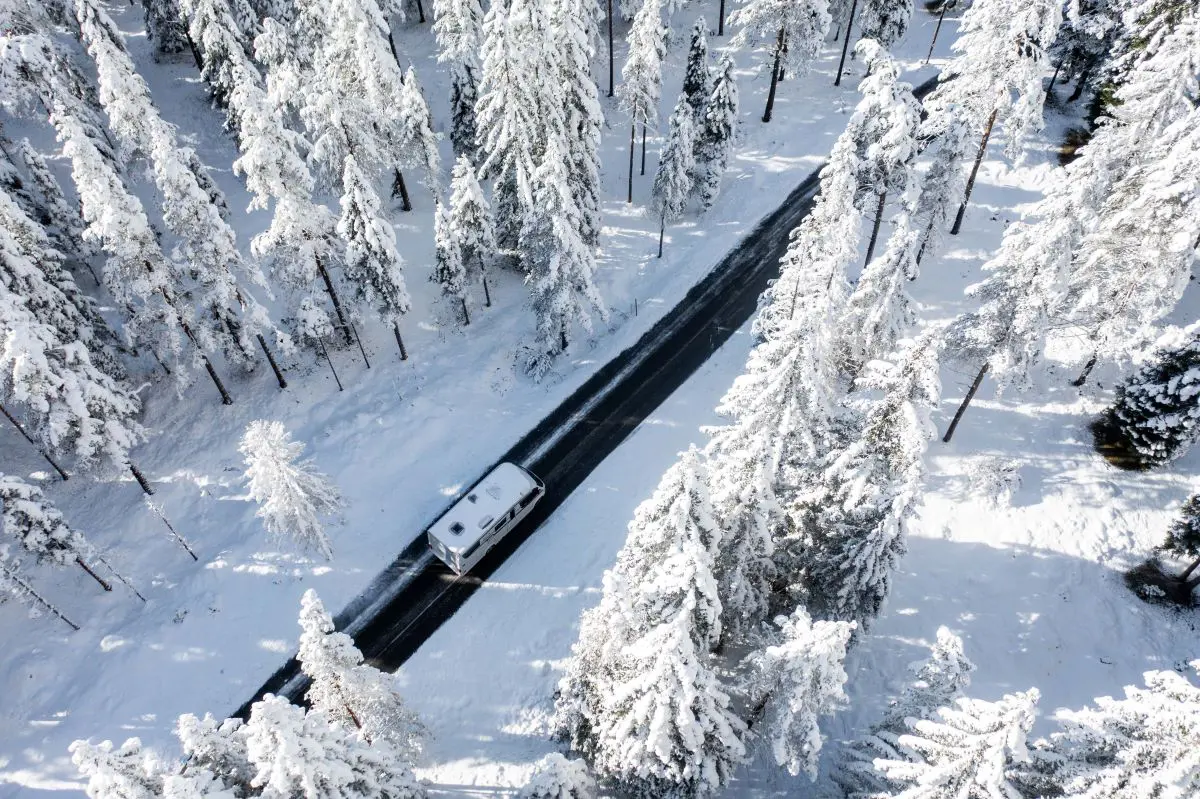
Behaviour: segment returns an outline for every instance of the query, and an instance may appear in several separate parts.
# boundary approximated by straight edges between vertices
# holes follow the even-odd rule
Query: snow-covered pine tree
[[[779,616],[774,621],[779,630],[771,632],[763,646],[750,654],[744,664],[750,671],[744,691],[753,708],[751,722],[756,727],[761,723],[758,733],[769,745],[775,762],[795,777],[804,771],[812,781],[816,778],[818,761],[823,742],[818,723],[819,716],[830,715],[844,706],[847,700],[844,688],[847,678],[843,663],[854,625],[846,622],[813,621],[801,605],[789,616]]]
[[[290,536],[303,549],[315,549],[327,559],[332,559],[332,549],[322,518],[336,514],[344,505],[338,491],[326,477],[315,470],[312,459],[299,460],[304,448],[303,443],[294,441],[282,423],[258,420],[248,425],[239,448],[247,466],[244,478],[248,483],[249,495],[259,506],[255,516],[263,519],[266,531],[278,536]]]
[[[868,736],[848,743],[842,749],[842,759],[832,777],[849,799],[866,799],[895,793],[900,786],[889,782],[874,766],[875,759],[892,760],[907,760],[910,753],[899,745],[899,737],[908,732],[907,719],[922,720],[934,719],[939,708],[950,706],[963,695],[963,691],[970,683],[970,675],[976,666],[964,655],[962,640],[944,626],[939,628],[929,659],[911,666],[915,678],[889,706],[882,719],[871,727]]]
[[[964,196],[953,199],[961,204],[950,233],[958,234],[978,169],[995,123],[999,121],[1007,134],[1006,155],[1015,162],[1019,157],[1027,134],[1042,128],[1043,80],[1048,50],[1056,37],[1062,14],[1062,4],[1054,0],[1033,0],[1015,13],[1010,0],[977,0],[964,12],[953,49],[957,55],[943,71],[940,85],[925,101],[928,129],[939,132],[951,129],[947,115],[956,114],[980,140],[975,162],[964,188]]]
[[[443,295],[455,306],[455,313],[461,308],[463,324],[470,325],[470,317],[466,297],[466,272],[462,257],[462,248],[457,240],[452,227],[450,212],[443,204],[437,203],[435,210],[434,232],[435,262],[434,270],[429,279],[441,287]]]
[[[266,797],[302,796],[317,799],[352,796],[368,799],[422,799],[425,795],[425,788],[387,746],[378,744],[369,745],[330,721],[320,710],[306,711],[270,694],[252,706],[245,732],[248,758],[256,773],[253,784]]]
[[[152,751],[144,749],[139,738],[130,738],[117,748],[108,740],[95,745],[88,741],[76,740],[69,747],[73,763],[88,780],[86,792],[90,799],[161,799],[163,778],[169,773],[169,767]]]
[[[628,54],[621,71],[622,81],[615,91],[621,110],[630,117],[631,123],[627,202],[632,203],[633,177],[636,132],[639,122],[642,127],[643,151],[641,172],[645,173],[645,140],[647,127],[657,123],[662,87],[662,63],[666,53],[662,15],[662,0],[644,0],[635,17],[627,38]]]
[[[928,119],[919,130],[920,139],[929,142],[925,150],[929,165],[921,181],[920,190],[913,213],[913,222],[920,232],[917,261],[936,255],[951,222],[952,216],[965,191],[966,177],[963,166],[974,142],[975,136],[963,113],[956,107],[947,106],[942,114]]]
[[[48,216],[46,232],[55,246],[69,261],[87,268],[92,278],[99,282],[90,262],[99,252],[93,243],[84,241],[83,232],[85,225],[77,208],[68,202],[60,184],[50,169],[45,159],[31,144],[27,138],[16,143],[20,159],[30,179],[29,187]]]
[[[695,166],[694,154],[695,136],[693,120],[694,110],[690,104],[687,94],[682,93],[669,120],[667,139],[661,154],[653,185],[651,208],[660,218],[660,229],[658,257],[662,257],[663,241],[666,223],[678,219],[686,208],[693,186]]]
[[[35,613],[46,611],[60,619],[77,632],[81,628],[68,618],[56,607],[36,590],[21,573],[20,560],[13,556],[8,546],[0,544],[0,600],[11,597],[27,606]]]
[[[1172,330],[1160,338],[1150,359],[1118,388],[1115,403],[1104,411],[1093,427],[1097,445],[1117,455],[1122,464],[1136,468],[1150,468],[1164,464],[1184,453],[1200,433],[1200,393],[1195,389],[1200,380],[1200,321],[1182,330]]]
[[[1067,6],[1066,16],[1049,54],[1050,61],[1055,65],[1054,81],[1061,75],[1069,79],[1074,76],[1077,80],[1077,88],[1071,97],[1078,98],[1102,71],[1102,64],[1114,51],[1114,46],[1122,30],[1121,20],[1122,12],[1122,0],[1081,0]]]
[[[1007,695],[995,702],[961,698],[952,706],[939,710],[937,719],[914,720],[909,725],[911,731],[898,739],[899,747],[913,752],[913,759],[877,760],[874,766],[889,780],[901,787],[895,795],[913,799],[986,799],[1021,796],[1010,778],[1009,765],[1027,758],[1026,737],[1034,722],[1039,693],[1035,688],[1027,691]]]
[[[402,165],[421,167],[426,186],[436,199],[440,199],[441,185],[441,170],[438,143],[439,136],[434,133],[431,113],[419,84],[415,70],[411,65],[404,75],[399,94],[398,122],[401,138],[400,150]]]
[[[786,69],[795,77],[806,73],[823,44],[831,23],[828,0],[750,0],[730,15],[729,22],[741,28],[730,44],[739,48],[770,41],[771,82],[763,118],[764,123],[770,121],[781,71]]]
[[[16,476],[0,473],[0,518],[4,534],[16,542],[24,551],[37,558],[38,562],[49,562],[57,566],[78,565],[106,591],[111,591],[111,585],[97,574],[85,559],[95,555],[95,550],[82,534],[68,526],[60,511],[46,498],[41,489]]]
[[[886,356],[914,324],[915,316],[906,284],[916,277],[919,233],[912,229],[908,215],[902,212],[898,216],[885,252],[867,264],[849,297],[840,327],[841,331],[842,367],[850,377],[856,377],[861,369],[871,361]]]
[[[477,84],[481,69],[480,55],[483,39],[483,26],[484,12],[479,0],[434,0],[434,30],[438,45],[438,61],[449,65],[451,77],[451,137],[455,155],[473,157],[477,151],[477,144],[475,108],[478,96]]]
[[[154,43],[155,56],[169,56],[184,52],[188,47],[187,32],[177,6],[175,0],[143,0],[143,4],[147,38]]]
[[[575,206],[569,182],[570,172],[567,155],[559,137],[552,137],[547,143],[544,157],[534,176],[533,206],[528,213],[521,231],[519,249],[526,268],[537,326],[537,342],[527,364],[527,370],[539,379],[550,367],[550,360],[569,346],[576,324],[589,333],[592,328],[592,309],[603,319],[607,315],[593,281],[594,253],[580,235],[579,209]]]
[[[556,73],[544,32],[549,27],[542,4],[536,0],[513,0],[510,4],[492,3],[485,17],[479,100],[476,106],[477,135],[481,157],[480,175],[495,179],[492,192],[496,236],[501,247],[511,248],[517,245],[528,211],[534,208],[534,173],[540,164],[548,137],[562,134],[563,123],[561,98],[547,99],[548,84],[530,80],[529,75]]]
[[[695,181],[704,211],[711,208],[719,193],[721,180],[733,148],[737,127],[739,100],[732,58],[727,54],[723,54],[717,66],[711,93],[706,101],[703,118],[697,130],[696,143],[697,177]]]
[[[900,68],[890,54],[874,40],[862,39],[855,46],[855,52],[862,58],[869,72],[859,86],[862,98],[848,124],[846,135],[854,136],[860,155],[860,203],[873,196],[876,206],[872,232],[868,242],[866,263],[870,263],[875,248],[888,194],[906,197],[913,179],[914,163],[919,150],[918,129],[920,122],[920,106],[913,95],[911,85],[899,80]]]
[[[603,124],[603,113],[591,67],[598,37],[596,22],[597,0],[555,0],[551,5],[549,16],[550,36],[555,45],[552,51],[562,76],[564,95],[562,102],[566,146],[569,156],[569,178],[575,204],[579,211],[579,234],[587,246],[596,247],[602,227],[600,217],[600,134]]]
[[[1099,799],[1118,799],[1122,797],[1192,797],[1200,788],[1200,751],[1195,744],[1200,735],[1200,689],[1181,672],[1165,670],[1144,673],[1146,688],[1126,686],[1124,698],[1098,697],[1094,706],[1075,711],[1060,711],[1056,716],[1065,729],[1052,734],[1049,741],[1038,741],[1031,767],[1019,765],[1017,780],[1022,788],[1030,788],[1024,795],[1085,797]],[[1192,672],[1200,673],[1200,661],[1190,662]]]
[[[255,771],[249,760],[246,739],[246,726],[241,719],[232,718],[219,721],[208,713],[201,719],[191,714],[184,714],[178,718],[174,731],[186,759],[185,772],[198,771],[216,775],[227,785],[244,797],[254,796],[256,792],[253,783]]]
[[[797,553],[811,604],[823,617],[856,621],[864,630],[879,612],[890,588],[891,573],[906,550],[907,526],[917,504],[924,475],[923,457],[934,432],[929,412],[938,404],[940,389],[938,356],[941,343],[940,330],[935,329],[902,346],[890,362],[874,361],[856,383],[860,389],[883,393],[879,399],[861,402],[864,424],[848,445],[829,454],[819,484],[798,503],[810,513],[811,525],[807,546]]]
[[[426,731],[419,718],[408,708],[395,688],[394,676],[367,665],[349,635],[335,631],[334,622],[314,590],[310,589],[302,596],[299,623],[302,630],[298,656],[303,672],[312,680],[306,694],[307,704],[347,730],[356,731],[367,743],[384,742],[409,768],[420,751]]]
[[[697,128],[703,123],[709,97],[712,92],[712,80],[708,60],[707,25],[703,16],[697,18],[692,30],[682,91],[693,111],[693,122]]]
[[[864,0],[860,16],[860,34],[862,38],[873,40],[884,48],[890,48],[902,39],[907,30],[913,14],[913,0]],[[867,70],[869,75],[874,70],[868,65]]]
[[[477,178],[474,166],[468,156],[459,156],[452,173],[449,207],[449,227],[452,242],[461,250],[459,256],[469,281],[479,280],[484,283],[485,296],[487,296],[486,274],[496,254],[497,246],[491,209]],[[490,306],[490,296],[486,304]]]
[[[560,753],[554,752],[543,757],[535,764],[533,776],[518,794],[519,799],[592,799],[596,794],[596,783],[589,773],[587,765],[583,760],[570,760]]]
[[[336,230],[346,244],[345,259],[345,277],[355,287],[357,302],[373,307],[380,320],[390,324],[399,340],[399,318],[409,310],[411,303],[401,271],[402,261],[396,249],[394,228],[384,215],[381,201],[370,181],[351,153],[345,158],[341,204],[342,212]]]
[[[1179,517],[1172,524],[1168,531],[1166,539],[1160,550],[1190,559],[1190,563],[1177,578],[1181,583],[1194,589],[1196,585],[1200,585],[1200,578],[1189,579],[1200,564],[1200,494],[1193,494],[1182,506]]]

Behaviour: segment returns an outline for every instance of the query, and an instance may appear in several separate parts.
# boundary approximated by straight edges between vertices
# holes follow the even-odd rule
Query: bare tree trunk
[[[614,97],[615,64],[614,57],[614,13],[613,0],[608,0],[607,6],[608,16],[607,21],[609,74],[608,91],[608,97]]]
[[[834,83],[835,86],[840,86],[842,76],[850,42],[850,33],[852,28],[857,7],[857,0],[853,0],[851,6],[849,14],[846,21],[845,37],[839,64]]]
[[[871,261],[876,245],[881,225],[882,217],[884,212],[887,195],[887,190],[879,194],[878,199],[877,210],[874,221],[871,235],[869,241],[864,266],[864,270]]]
[[[1071,382],[1071,386],[1080,387],[1084,385],[1091,372],[1097,364],[1098,358],[1098,353],[1093,353],[1085,365],[1081,373],[1076,379]]]
[[[646,150],[647,128],[648,126],[646,120],[643,120],[641,142],[641,156],[640,175],[644,176],[646,172]]]
[[[1060,61],[1056,68],[1046,89],[1046,94],[1049,95],[1055,84],[1062,68],[1062,61]]]
[[[485,295],[485,307],[490,308],[492,304],[490,297],[490,292],[488,284],[486,277],[486,273],[482,277],[482,282]]]
[[[155,492],[153,488],[145,476],[136,465],[129,461],[128,467],[131,473],[140,487],[147,496],[152,496]]]
[[[107,592],[112,592],[112,585],[100,577],[81,557],[77,556],[75,562]]]
[[[566,332],[565,324],[564,326],[560,328],[560,352],[566,350],[569,344]]]
[[[393,327],[396,340],[399,348],[402,362],[408,360],[408,354],[405,346],[397,323],[394,322]]]
[[[318,342],[330,368],[340,392],[345,390],[340,381],[326,347],[322,338],[318,337]]]
[[[658,252],[657,257],[661,258],[663,254],[663,241],[665,230],[665,214],[660,216],[660,234],[658,242]]]
[[[719,15],[717,36],[723,36],[724,30],[726,0],[720,0],[719,7]]]
[[[189,32],[185,31],[185,36],[196,66],[199,71],[203,72],[204,68],[204,63],[202,57],[196,44],[192,38]]]
[[[1187,583],[1190,576],[1200,565],[1200,557],[1192,562],[1178,578],[1180,582]]]
[[[402,172],[398,167],[394,167],[394,178],[392,196],[394,199],[398,194],[401,199],[401,210],[405,212],[409,212],[413,209],[410,198]]]
[[[146,599],[129,580],[108,563],[106,559],[97,554],[95,559],[103,565],[119,580],[135,594],[141,601],[146,602]]]
[[[937,23],[935,29],[931,42],[927,56],[924,62],[926,65],[930,62],[945,15],[951,4],[948,0],[943,0]]]
[[[40,606],[78,632],[81,628],[45,599],[22,577],[0,561],[0,571],[4,572],[7,578],[9,579],[29,596]]]
[[[340,325],[345,336],[347,344],[353,343],[353,339],[347,319],[342,309],[341,303],[327,270],[320,258],[316,258],[319,273],[324,283],[327,292],[330,298]]]
[[[256,337],[264,353],[281,389],[287,389],[287,383],[280,368],[277,363],[262,334],[257,334]]]
[[[470,326],[470,319],[468,306],[464,295],[460,299],[463,314],[464,318],[464,322],[465,326]]]
[[[425,13],[424,15],[422,0],[416,0],[416,5],[418,10],[419,18],[419,22],[423,24],[426,22]]]
[[[175,529],[165,515],[162,507],[147,499],[146,504],[162,521],[169,531],[174,540],[192,557],[194,561],[198,561],[198,557],[187,542]]]
[[[1076,88],[1068,98],[1068,102],[1074,102],[1082,96],[1086,88],[1092,70],[1091,66],[1085,68],[1079,77]]]
[[[777,40],[773,62],[771,83],[769,89],[766,105],[762,119],[763,123],[769,123],[771,119],[777,90],[777,86],[781,67],[781,61],[784,38],[784,30],[781,28],[777,36]]]
[[[947,431],[942,440],[946,443],[950,441],[963,415],[979,388],[989,367],[986,361],[977,374],[961,404],[957,410]]]
[[[207,372],[218,391],[221,397],[222,404],[227,405],[233,404],[232,398],[223,383],[215,368],[206,354],[202,353],[200,354]]]
[[[352,321],[351,322],[351,327],[367,368],[371,368],[361,337],[358,332]]]
[[[984,131],[974,164],[967,182],[963,201],[957,213],[955,221],[950,231],[951,235],[957,235],[960,231],[976,178],[978,170],[984,157],[993,127],[998,113],[998,109],[994,109],[990,116]]]
[[[391,52],[398,66],[400,66],[403,70],[403,66],[394,42],[394,36],[390,26],[390,21],[389,19],[388,41]]]
[[[67,481],[69,476],[35,441],[24,429],[23,427],[7,409],[2,405],[0,405],[0,411],[17,430],[21,435],[43,458],[59,475],[63,481]]]
[[[636,119],[631,125],[628,183],[627,203],[632,203],[632,192],[636,145]]]

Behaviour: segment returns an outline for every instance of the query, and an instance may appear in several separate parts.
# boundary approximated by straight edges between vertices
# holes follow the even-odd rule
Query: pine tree
[[[1195,745],[1200,733],[1200,689],[1182,673],[1165,670],[1144,673],[1146,688],[1126,686],[1124,698],[1100,697],[1093,706],[1077,711],[1060,711],[1057,715],[1064,728],[1035,748],[1032,766],[1018,765],[1018,783],[1029,790],[1025,795],[1063,796],[1111,799],[1126,797],[1183,797],[1195,795],[1200,788],[1200,752]],[[1193,672],[1200,672],[1200,660],[1189,663]]]
[[[869,362],[887,355],[911,328],[915,321],[912,301],[905,287],[908,282],[916,277],[919,233],[912,229],[908,214],[900,213],[885,252],[867,265],[850,295],[841,324],[843,355],[843,368],[853,377]]]
[[[352,154],[347,154],[342,181],[344,191],[341,201],[342,212],[336,231],[346,243],[345,262],[345,277],[355,288],[357,301],[375,308],[380,319],[391,324],[398,336],[398,319],[409,310],[411,303],[401,271],[402,261],[396,249],[394,228],[384,216],[381,202],[370,181]]]
[[[941,708],[936,719],[916,720],[909,724],[911,732],[898,738],[900,746],[913,752],[914,760],[877,760],[875,766],[885,777],[901,787],[899,795],[913,799],[986,799],[1021,796],[1010,779],[1009,764],[1026,757],[1026,737],[1034,721],[1039,693],[1035,688],[1025,692],[1007,695],[996,702],[959,698],[952,707]]]
[[[712,92],[712,83],[708,61],[707,24],[701,15],[696,21],[692,30],[682,91],[692,109],[694,126],[699,127],[703,122],[709,97]]]
[[[1167,537],[1161,549],[1172,554],[1192,559],[1189,565],[1178,577],[1179,581],[1192,588],[1200,583],[1200,579],[1189,579],[1200,563],[1200,495],[1192,495],[1184,504],[1180,512],[1180,517],[1174,521],[1168,531]]]
[[[721,180],[732,151],[737,128],[739,101],[733,62],[728,54],[723,54],[718,64],[711,93],[707,99],[703,119],[697,130],[696,144],[697,176],[696,182],[704,211],[711,208],[719,193]]]
[[[452,243],[459,248],[460,258],[468,280],[486,280],[486,274],[496,254],[497,246],[490,206],[476,177],[474,166],[467,156],[459,156],[452,173],[451,192],[449,204],[449,228]]]
[[[561,754],[556,752],[542,757],[535,766],[534,774],[528,783],[518,792],[519,799],[592,799],[596,794],[596,785],[588,770],[586,763],[581,760],[570,760]]]
[[[299,461],[305,445],[294,441],[281,422],[256,421],[249,424],[239,446],[247,467],[244,477],[248,483],[250,498],[260,504],[255,516],[263,519],[267,531],[278,536],[290,536],[304,549],[315,549],[327,559],[332,559],[332,548],[321,517],[335,515],[344,505],[337,490],[324,475],[316,472],[311,459]]]
[[[579,211],[579,235],[587,246],[594,247],[598,243],[601,229],[600,208],[600,133],[604,122],[596,85],[590,70],[598,39],[595,0],[556,0],[551,6],[549,17],[550,35],[557,45],[553,50],[564,88],[563,109],[565,145],[569,155],[569,179],[574,202]]]
[[[654,181],[651,208],[660,217],[660,231],[658,257],[662,256],[663,238],[667,221],[674,221],[682,215],[692,191],[695,167],[694,153],[695,137],[693,122],[693,111],[686,93],[680,95],[670,119],[667,140],[660,158]]]
[[[912,0],[864,0],[861,13],[860,34],[863,39],[873,40],[884,48],[891,48],[904,37],[912,17],[914,8]],[[868,73],[874,70],[868,67]]]
[[[143,3],[147,38],[153,42],[156,55],[174,55],[185,51],[188,46],[186,30],[174,0],[147,0]]]
[[[484,12],[479,0],[434,0],[434,29],[438,44],[438,62],[450,64],[451,82],[451,138],[455,153],[459,156],[473,157],[477,150],[477,140],[475,111],[478,95],[477,83],[481,68],[480,55],[483,39],[483,26]]]
[[[256,793],[253,783],[256,769],[250,763],[246,740],[246,727],[242,719],[226,719],[220,722],[208,713],[201,719],[189,713],[178,717],[174,733],[179,740],[186,762],[185,771],[196,771],[219,776],[222,782],[238,792],[239,796],[252,796]]]
[[[76,207],[68,202],[61,186],[42,155],[31,144],[27,138],[17,143],[20,158],[30,178],[30,187],[48,216],[44,227],[56,249],[70,261],[86,266],[92,277],[97,279],[90,262],[98,253],[98,249],[91,243],[84,241],[83,234],[85,225]]]
[[[1164,464],[1184,453],[1200,433],[1200,395],[1194,388],[1200,376],[1200,322],[1186,328],[1167,333],[1160,339],[1150,360],[1118,388],[1115,402],[1096,422],[1094,429],[1097,445],[1115,450],[1128,464],[1138,468],[1150,468]]]
[[[88,781],[86,791],[90,799],[160,799],[163,777],[168,773],[168,767],[154,753],[143,749],[139,738],[129,738],[118,748],[109,740],[96,744],[77,739],[69,748],[73,762]]]
[[[40,489],[16,476],[0,473],[0,517],[4,534],[17,542],[24,551],[36,557],[39,562],[49,562],[57,566],[78,565],[106,591],[111,591],[111,586],[95,572],[85,559],[95,557],[95,550],[82,534],[68,526],[60,511],[48,501]]]
[[[401,152],[405,154],[401,162],[407,166],[418,166],[422,169],[426,186],[435,197],[439,199],[441,190],[440,157],[438,150],[438,135],[433,132],[432,116],[417,79],[415,71],[411,66],[404,75],[399,97],[400,128],[403,144]]]
[[[662,16],[662,0],[644,0],[635,17],[627,38],[628,54],[621,71],[622,81],[616,90],[619,107],[630,117],[631,123],[627,202],[632,203],[633,175],[637,125],[641,123],[643,143],[642,174],[644,174],[646,128],[657,124],[658,110],[662,88],[662,63],[666,53]]]
[[[361,653],[348,635],[335,631],[333,620],[314,591],[310,588],[302,597],[299,621],[302,631],[298,656],[303,671],[311,681],[306,696],[307,704],[347,730],[355,731],[367,743],[385,742],[407,768],[420,752],[426,730],[420,720],[406,705],[394,686],[394,677],[365,664]]]
[[[963,167],[973,144],[974,135],[962,112],[955,106],[947,106],[941,115],[929,118],[919,130],[919,137],[930,142],[925,152],[930,162],[921,182],[920,190],[913,214],[913,221],[920,231],[917,261],[937,254],[945,233],[949,228],[956,205],[964,194],[967,180]]]
[[[934,330],[907,344],[888,362],[875,361],[857,383],[861,390],[882,392],[882,398],[863,402],[864,425],[847,446],[828,455],[819,486],[800,502],[812,512],[812,537],[798,555],[804,571],[807,590],[813,605],[827,618],[853,620],[865,629],[879,612],[889,590],[891,573],[906,550],[906,528],[919,498],[924,473],[923,455],[934,434],[929,416],[940,397],[939,365],[940,331]]]
[[[935,720],[938,709],[949,706],[963,696],[963,690],[970,685],[970,674],[976,668],[963,652],[962,640],[944,626],[938,629],[930,657],[913,668],[915,678],[890,705],[881,720],[872,726],[867,736],[849,743],[842,749],[842,761],[832,777],[849,799],[863,799],[896,793],[900,786],[885,779],[884,775],[875,769],[874,760],[879,759],[895,761],[909,759],[910,752],[899,745],[899,737],[908,731],[908,720]]]
[[[773,631],[765,645],[748,656],[745,664],[750,670],[745,691],[754,709],[753,721],[763,721],[762,737],[769,743],[775,762],[794,776],[804,771],[812,781],[816,778],[818,760],[823,741],[818,724],[819,716],[829,715],[844,706],[847,699],[844,688],[847,678],[843,663],[854,624],[844,622],[812,621],[802,606],[789,615],[776,618],[777,633]]]
[[[798,78],[806,73],[823,44],[831,23],[828,0],[751,0],[732,13],[729,22],[742,28],[730,43],[735,47],[745,47],[764,40],[772,42],[771,55],[771,82],[763,122],[770,122],[780,73],[785,69]]]
[[[443,295],[457,307],[461,306],[464,324],[470,324],[470,318],[466,298],[466,272],[462,257],[462,248],[457,240],[453,230],[450,213],[440,202],[435,209],[434,235],[435,253],[435,267],[430,279],[441,287]]]
[[[1080,96],[1090,83],[1099,77],[1102,63],[1113,53],[1122,28],[1120,3],[1113,0],[1083,0],[1067,7],[1066,18],[1050,51],[1049,58],[1055,65],[1055,75],[1075,76],[1078,81],[1078,87],[1072,97]]]
[[[21,562],[13,556],[8,546],[0,544],[0,600],[10,597],[26,605],[34,614],[45,610],[60,619],[74,630],[78,631],[80,627],[68,618],[56,607],[38,592],[25,578],[21,572]]]

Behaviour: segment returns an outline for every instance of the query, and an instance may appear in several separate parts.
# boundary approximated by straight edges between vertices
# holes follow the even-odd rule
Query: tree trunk
[[[81,557],[77,556],[75,562],[107,592],[112,592],[112,585],[100,577],[87,563],[83,561]]]
[[[565,325],[560,328],[560,352],[564,352],[567,348],[569,343],[567,337]]]
[[[660,234],[658,242],[658,252],[657,257],[661,258],[663,254],[663,242],[665,230],[665,214],[660,216]]]
[[[322,337],[318,337],[318,342],[330,368],[340,392],[344,390],[328,352]]]
[[[199,71],[203,72],[204,68],[204,63],[198,48],[191,36],[189,32],[185,32],[186,41],[193,56],[196,66]]]
[[[985,155],[989,139],[998,113],[998,109],[994,109],[990,116],[982,136],[981,142],[966,187],[963,201],[957,213],[955,221],[950,231],[951,235],[957,235],[960,231],[976,178],[978,170]]]
[[[926,229],[925,233],[921,240],[921,244],[916,255],[916,261],[917,265],[920,265],[926,252],[929,241],[933,233],[933,222]],[[915,276],[909,279],[914,280]]]
[[[422,0],[416,0],[416,5],[418,10],[419,18],[419,22],[423,24],[426,22],[425,13],[424,15]]]
[[[857,0],[852,0],[850,11],[846,21],[845,37],[838,68],[835,78],[834,85],[839,87],[847,55],[851,36],[850,35],[857,7]]]
[[[396,340],[399,348],[402,362],[408,360],[408,354],[405,346],[397,323],[394,322],[393,327]]]
[[[342,330],[345,336],[347,344],[353,343],[353,340],[347,319],[343,312],[340,301],[328,272],[320,258],[316,258],[319,273],[324,283],[327,292],[330,298]]]
[[[107,568],[110,572],[136,595],[141,601],[146,602],[146,599],[129,580],[109,564],[105,558],[97,554],[95,559]]]
[[[1091,372],[1097,364],[1098,358],[1098,353],[1093,353],[1085,365],[1081,373],[1076,379],[1071,382],[1071,386],[1080,387],[1084,385]]]
[[[402,172],[398,167],[394,167],[394,178],[392,196],[394,199],[398,194],[401,199],[401,210],[405,212],[409,212],[413,209],[410,198]]]
[[[608,0],[607,6],[608,14],[608,52],[609,70],[608,97],[611,98],[614,96],[615,65],[614,56],[614,15],[613,0]]]
[[[1192,562],[1178,578],[1180,582],[1187,583],[1190,576],[1200,565],[1200,557]],[[1193,583],[1193,588],[1196,586]]]
[[[864,270],[871,261],[877,242],[887,197],[887,190],[879,194],[878,199],[877,210],[874,221],[871,235],[869,241],[864,266]]]
[[[725,10],[726,0],[720,0],[719,5],[719,15],[717,36],[723,36],[725,16]]]
[[[636,145],[636,120],[631,125],[630,146],[628,180],[627,203],[632,203],[632,192]]]
[[[287,383],[280,368],[277,363],[262,334],[257,334],[256,337],[267,359],[269,364],[275,375],[280,389],[287,389]]]
[[[646,151],[647,127],[647,122],[643,120],[641,143],[641,156],[640,175],[644,176],[646,172]]]
[[[351,328],[353,332],[361,353],[363,356],[366,368],[370,369],[371,367],[361,337],[358,332],[352,321],[351,322]]]
[[[201,356],[206,370],[218,391],[221,397],[222,404],[227,405],[233,404],[232,398],[207,355],[202,353]]]
[[[766,105],[762,119],[763,123],[769,123],[771,119],[781,65],[782,48],[784,39],[784,30],[781,28],[777,36],[777,42],[773,62],[772,75]]]
[[[490,297],[490,293],[488,284],[485,273],[482,277],[482,282],[485,295],[485,307],[490,308],[492,304]]]
[[[1091,66],[1085,68],[1079,77],[1076,88],[1068,98],[1068,102],[1074,102],[1082,96],[1086,88],[1092,70]]]
[[[986,361],[977,374],[965,397],[957,410],[945,435],[942,440],[946,443],[949,443],[963,415],[979,388],[989,367]]]
[[[938,19],[927,56],[924,62],[926,65],[930,62],[943,21],[950,4],[948,0],[944,0],[942,4]]]
[[[69,476],[34,440],[24,429],[23,427],[7,409],[2,405],[0,405],[0,411],[18,431],[21,435],[43,458],[59,475],[63,481],[67,481]]]
[[[465,296],[461,296],[460,299],[463,314],[464,318],[464,322],[465,326],[470,326],[470,319],[469,312]]]
[[[80,630],[80,626],[76,624],[45,599],[22,577],[0,562],[0,568],[10,580],[28,595],[40,606],[61,620],[75,630]]]
[[[1049,95],[1055,84],[1062,68],[1062,61],[1060,61],[1056,68],[1046,89],[1046,94]]]
[[[389,23],[388,37],[388,41],[392,55],[398,66],[400,66],[403,70],[403,66],[394,42],[394,36]]]
[[[147,499],[146,504],[162,521],[173,537],[180,545],[194,560],[198,562],[198,557],[184,538],[180,535],[167,518],[161,507],[152,502]]]
[[[147,496],[152,496],[155,492],[153,488],[143,473],[130,461],[128,466],[131,473],[140,487]]]

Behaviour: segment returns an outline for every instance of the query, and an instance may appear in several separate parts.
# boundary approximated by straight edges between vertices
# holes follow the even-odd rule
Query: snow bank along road
[[[754,313],[759,296],[779,273],[779,263],[788,246],[789,234],[810,211],[819,187],[819,169],[813,172],[691,291],[633,345],[604,366],[498,460],[521,464],[544,480],[547,493],[519,526],[504,537],[472,571],[458,578],[429,551],[423,532],[334,620],[338,628],[352,634],[366,658],[379,668],[394,671],[447,619],[456,612],[485,580],[521,545],[628,435],[683,383]],[[235,715],[247,717],[251,704],[266,693],[282,694],[299,703],[307,683],[294,657],[278,670]],[[937,85],[935,76],[913,90],[921,100]]]

